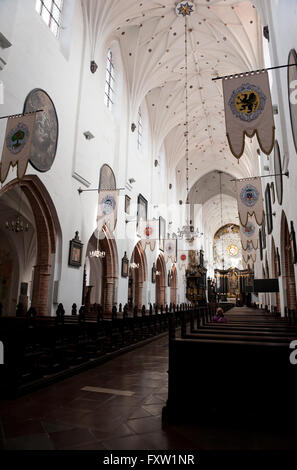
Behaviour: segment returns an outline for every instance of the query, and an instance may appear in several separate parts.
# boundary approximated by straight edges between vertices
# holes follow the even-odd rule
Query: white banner
[[[236,183],[237,197],[239,218],[241,225],[246,226],[248,222],[248,216],[254,216],[256,221],[258,225],[262,225],[264,218],[264,212],[262,192],[261,178],[257,177],[250,180],[237,180]]]
[[[10,166],[14,166],[17,165],[17,176],[20,180],[25,174],[29,159],[30,159],[31,144],[33,135],[36,116],[36,112],[22,116],[8,118],[2,154],[0,179],[2,184],[4,182],[8,174]]]
[[[170,259],[171,259],[173,264],[174,263],[176,262],[177,250],[177,240],[175,239],[165,239],[164,242],[164,246],[165,262],[167,263],[169,258]]]
[[[259,230],[254,216],[250,218],[249,217],[246,226],[244,226],[240,225],[240,234],[242,247],[244,251],[246,251],[248,246],[249,241],[252,244],[254,249],[257,250],[258,248]]]
[[[159,238],[159,220],[151,220],[147,221],[143,220],[140,220],[138,226],[138,233],[141,238],[141,244],[143,249],[145,250],[147,245],[149,244],[152,252],[155,248],[156,242]]]
[[[251,242],[248,242],[246,251],[242,251],[242,253],[243,259],[246,264],[250,264],[252,262],[254,263],[256,260],[256,251],[253,246]]]
[[[189,261],[189,251],[185,250],[178,250],[178,256],[177,263],[180,270],[184,267],[187,268]]]
[[[233,155],[238,159],[244,154],[245,141],[245,135],[252,138],[256,133],[261,150],[266,154],[269,155],[273,149],[275,137],[275,129],[269,82],[268,73],[266,71],[258,73],[248,73],[241,76],[233,76],[229,78],[223,79],[223,86],[225,113],[226,132],[230,148]]]
[[[98,201],[97,224],[97,228],[100,232],[104,225],[108,227],[111,232],[115,230],[117,220],[118,200],[119,190],[111,190],[109,191],[105,190],[99,190]]]

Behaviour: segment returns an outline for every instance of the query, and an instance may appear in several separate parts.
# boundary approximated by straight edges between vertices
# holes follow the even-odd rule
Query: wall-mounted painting
[[[130,214],[130,210],[131,198],[127,195],[125,195],[125,212],[126,214]]]
[[[121,276],[124,278],[128,277],[129,271],[129,261],[125,251],[123,258],[122,259],[121,272]]]
[[[156,283],[156,268],[155,263],[153,263],[152,272],[152,277],[151,281],[152,283]]]
[[[159,219],[159,247],[161,251],[164,251],[164,241],[166,237],[166,222],[164,218],[160,216]]]
[[[142,220],[147,220],[147,215],[148,201],[140,194],[138,195],[137,208],[137,226],[138,228],[139,221]]]
[[[83,243],[80,241],[79,237],[79,233],[77,230],[75,233],[75,237],[71,240],[70,241],[69,254],[69,258],[68,263],[70,266],[79,267],[81,266],[82,254]]]

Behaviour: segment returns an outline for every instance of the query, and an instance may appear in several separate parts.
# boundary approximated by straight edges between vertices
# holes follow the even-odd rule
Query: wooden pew
[[[297,384],[297,370],[289,361],[290,350],[289,345],[291,341],[297,338],[297,330],[285,322],[271,321],[272,317],[267,319],[259,314],[258,321],[246,322],[237,316],[235,323],[210,324],[199,321],[199,328],[190,330],[183,324],[181,331],[184,338],[176,338],[174,327],[170,329],[169,354],[169,387],[167,404],[163,411],[163,420],[169,422],[209,420],[222,418],[235,419],[275,419],[280,420],[289,413],[297,414],[297,409],[292,410],[292,401],[288,400]],[[193,318],[190,323],[190,328],[194,323]],[[195,358],[195,367],[191,358]]]

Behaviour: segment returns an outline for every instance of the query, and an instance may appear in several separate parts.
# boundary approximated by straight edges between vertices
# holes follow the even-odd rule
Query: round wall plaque
[[[44,111],[36,113],[36,120],[34,130],[34,135],[32,141],[30,160],[31,165],[37,170],[41,172],[49,171],[54,161],[57,149],[58,135],[58,119],[54,104],[48,94],[44,91],[40,89],[33,89],[28,95],[25,101],[24,108],[24,112],[33,112],[41,109]]]
[[[277,176],[275,176],[275,183],[277,198],[280,205],[282,204],[283,190],[283,189],[282,166],[280,152],[278,141],[276,139],[274,147],[274,171]]]
[[[295,88],[292,82],[297,80],[297,65],[293,65],[287,68],[288,72],[287,71],[288,81],[288,91],[289,105],[291,121],[291,125],[294,143],[296,152],[297,152],[297,99],[296,95]],[[288,64],[297,64],[297,54],[295,49],[291,49],[288,60]],[[292,89],[291,87],[292,84]]]

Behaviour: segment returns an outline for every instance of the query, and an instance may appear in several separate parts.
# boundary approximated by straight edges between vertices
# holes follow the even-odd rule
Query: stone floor
[[[147,345],[118,357],[100,366],[15,400],[0,402],[0,449],[37,450],[61,449],[74,450],[207,450],[267,450],[271,449],[285,450],[297,448],[297,436],[291,434],[284,429],[278,431],[249,429],[229,426],[214,427],[210,425],[190,426],[174,426],[162,428],[161,411],[167,397],[168,337],[163,337]]]

